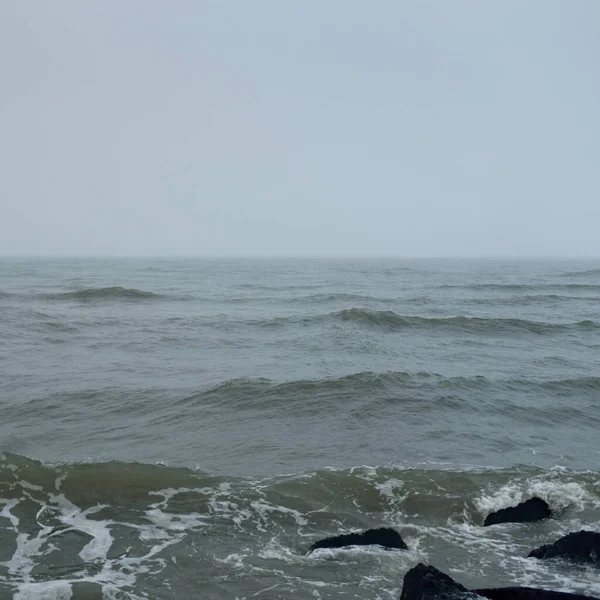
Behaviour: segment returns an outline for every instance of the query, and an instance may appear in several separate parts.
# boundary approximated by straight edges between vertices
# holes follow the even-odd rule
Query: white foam
[[[167,488],[162,490],[149,492],[149,495],[158,495],[163,497],[163,500],[150,505],[150,509],[146,511],[146,517],[154,526],[150,528],[142,528],[141,538],[146,540],[151,539],[163,539],[168,536],[167,530],[182,532],[200,527],[205,527],[208,525],[205,521],[203,516],[197,513],[179,514],[173,514],[165,511],[169,501],[178,494],[188,492],[198,492],[198,490],[186,488]]]
[[[586,503],[594,500],[581,484],[574,482],[567,482],[559,481],[551,477],[543,476],[530,479],[511,481],[489,495],[484,493],[473,500],[476,509],[484,516],[501,509],[513,506],[535,496],[539,497],[547,502],[553,510],[571,508],[581,512],[584,508]]]
[[[234,568],[241,569],[245,568],[244,562],[243,562],[246,557],[246,555],[241,554],[237,553],[233,553],[222,559],[215,557],[216,561],[223,564],[228,564]]]
[[[181,493],[191,492],[198,491],[190,488],[181,487],[179,488],[167,488],[156,491],[152,491],[148,492],[149,495],[154,496],[162,496],[164,500],[151,505],[153,507],[166,506],[171,499],[175,496]]]
[[[18,590],[13,596],[13,600],[71,600],[73,593],[72,588],[70,583],[66,581],[55,581],[51,582],[31,583],[23,583],[19,585]]]
[[[35,537],[31,537],[27,534],[23,533],[18,534],[16,540],[17,546],[10,560],[3,563],[8,569],[9,573],[25,581],[29,580],[31,572],[35,566],[34,557],[42,555],[46,553],[40,551],[42,546],[46,541],[46,535],[51,528],[42,528]]]
[[[252,515],[251,511],[245,509],[241,509],[237,503],[228,499],[231,495],[231,487],[229,483],[221,483],[218,488],[203,488],[194,490],[208,497],[207,503],[208,507],[212,514],[222,517],[230,518],[237,527],[241,528],[244,521],[251,519]]]
[[[573,593],[577,593],[595,596],[600,595],[600,583],[598,579],[597,568],[593,566],[587,568],[583,567],[565,571],[552,562],[515,556],[511,556],[500,561],[502,568],[512,574],[512,579],[516,585],[539,587]]]
[[[80,551],[79,555],[83,561],[88,562],[100,561],[105,559],[113,541],[113,539],[110,533],[109,525],[115,524],[111,521],[91,520],[86,517],[101,510],[103,506],[92,507],[84,511],[65,498],[64,494],[50,496],[51,500],[56,503],[61,510],[59,518],[62,522],[77,530],[92,536],[92,540]]]
[[[520,503],[523,495],[523,491],[518,483],[504,485],[503,487],[489,495],[484,494],[474,499],[473,503],[476,509],[485,516],[491,513],[507,507],[514,506]]]
[[[35,485],[23,480],[22,480],[17,483],[22,487],[22,488],[27,489],[34,491],[42,491],[44,487],[36,485]]]
[[[153,535],[157,537],[163,537],[164,530],[168,530],[182,532],[200,527],[206,527],[207,523],[203,520],[203,516],[197,513],[181,514],[178,515],[165,512],[158,508],[146,510],[146,518],[152,522],[155,526]],[[150,539],[151,536],[145,539]]]
[[[18,499],[9,499],[11,500],[4,499],[0,499],[0,502],[6,503],[0,512],[0,517],[6,518],[11,522],[13,530],[16,531],[19,525],[20,520],[16,516],[11,513],[11,509],[18,505],[19,501]]]
[[[264,500],[252,501],[250,505],[264,520],[266,512],[278,512],[284,514],[289,514],[295,521],[298,526],[303,526],[308,523],[307,519],[303,517],[301,513],[296,510],[288,508],[283,506],[270,504]]]
[[[299,557],[292,552],[290,548],[283,546],[276,538],[272,538],[258,553],[259,557],[267,559],[271,559],[282,560],[286,562],[293,562],[297,561]]]
[[[147,515],[152,524],[146,525],[119,523],[109,520],[96,520],[88,518],[103,509],[106,505],[98,505],[82,510],[61,493],[48,496],[47,502],[32,498],[40,507],[36,516],[38,528],[35,536],[18,531],[19,519],[10,511],[18,504],[18,500],[5,500],[0,515],[7,518],[16,533],[16,549],[11,559],[3,564],[18,587],[16,598],[20,600],[69,600],[72,595],[71,585],[80,582],[94,583],[102,587],[103,599],[127,598],[143,600],[143,596],[137,596],[124,590],[134,586],[139,575],[144,573],[157,574],[165,568],[167,560],[157,555],[169,546],[181,541],[186,535],[186,531],[205,524],[197,514],[181,515],[168,514],[164,509],[169,499],[182,490],[168,490],[161,494],[163,499],[150,507]],[[61,581],[33,582],[31,573],[40,557],[60,549],[48,541],[54,537],[72,530],[83,532],[92,538],[78,553],[84,563],[94,563],[102,568],[92,576],[84,564],[81,571]],[[139,530],[141,539],[145,541],[154,538],[161,538],[143,556],[135,557],[122,556],[115,559],[107,559],[108,553],[114,541],[111,532],[111,527],[117,524]],[[47,511],[53,512],[53,521],[57,520],[66,525],[66,529],[58,530],[39,521]],[[57,478],[56,488],[60,488],[62,478]],[[25,496],[30,497],[26,490]]]
[[[59,491],[61,487],[63,482],[66,478],[68,474],[69,473],[65,470],[61,475],[59,475],[55,481],[55,487],[56,491]]]
[[[563,483],[554,481],[533,481],[528,488],[527,492],[533,496],[537,496],[545,500],[554,509],[572,508],[578,511],[584,510],[585,505],[590,499],[590,495],[579,483],[573,482],[567,482]]]
[[[260,590],[253,594],[252,597],[255,597],[263,593],[274,589],[280,586],[281,584],[278,583],[266,588]]]
[[[102,587],[102,600],[121,600],[125,597],[131,600],[147,600],[147,596],[141,596],[134,594],[130,592],[125,594],[123,592],[119,587],[111,585],[106,585]]]
[[[391,478],[384,482],[385,483],[376,484],[375,487],[379,492],[383,496],[394,500],[398,499],[396,492],[404,488],[404,482],[395,478]],[[405,497],[405,496],[399,497],[402,501]]]

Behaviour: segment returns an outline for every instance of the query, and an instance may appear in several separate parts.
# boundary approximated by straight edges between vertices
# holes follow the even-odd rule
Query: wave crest
[[[579,277],[596,276],[600,276],[600,268],[595,268],[591,269],[575,271],[570,271],[563,274],[562,273],[562,277]]]
[[[161,295],[155,293],[133,288],[126,288],[120,286],[91,288],[85,288],[80,290],[69,292],[50,294],[44,297],[54,300],[96,301],[101,300],[148,300],[161,298]]]
[[[540,334],[566,330],[574,328],[592,329],[599,327],[595,322],[589,320],[566,324],[541,322],[510,318],[490,318],[463,316],[437,317],[403,316],[390,311],[374,311],[356,308],[352,308],[338,312],[332,315],[344,321],[364,325],[374,325],[393,330],[408,328],[430,329],[447,328],[458,329],[475,333],[494,333],[522,331]]]

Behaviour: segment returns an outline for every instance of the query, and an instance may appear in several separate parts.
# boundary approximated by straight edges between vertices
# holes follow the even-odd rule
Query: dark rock
[[[504,587],[502,588],[495,588],[472,590],[476,593],[491,600],[599,600],[593,597],[576,594],[546,590],[536,588],[524,587]]]
[[[377,529],[370,529],[361,533],[354,533],[332,537],[317,541],[310,548],[309,553],[320,548],[338,548],[357,545],[378,545],[392,549],[407,549],[407,546],[398,532],[391,528],[379,528]]]
[[[420,564],[407,572],[405,576],[400,600],[470,600],[486,598],[490,600],[600,600],[589,596],[525,587],[509,587],[469,590],[451,578],[434,567]]]
[[[552,548],[552,544],[548,544],[540,547],[531,551],[528,555],[528,558],[532,557],[540,559],[546,558],[546,553]]]
[[[484,526],[486,526],[503,523],[516,522],[532,522],[541,520],[551,516],[551,511],[549,505],[542,499],[534,497],[514,507],[505,508],[490,514],[485,518]]]
[[[478,598],[477,594],[471,592],[450,577],[432,566],[428,566],[421,563],[408,571],[404,578],[402,592],[399,600],[468,600]]]
[[[556,541],[554,544],[545,545],[532,551],[528,556],[540,559],[559,558],[565,559],[580,563],[591,563],[600,565],[600,533],[582,530],[578,532],[572,532]]]

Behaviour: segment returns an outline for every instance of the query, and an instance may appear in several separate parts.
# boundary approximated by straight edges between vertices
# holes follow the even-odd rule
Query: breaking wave
[[[6,561],[0,563],[0,592],[19,598],[40,598],[98,597],[137,599],[140,591],[162,586],[164,581],[177,580],[186,592],[181,597],[196,597],[211,586],[212,597],[220,597],[213,583],[216,576],[225,581],[239,580],[256,595],[267,586],[297,591],[299,597],[308,597],[315,586],[332,597],[347,591],[349,585],[360,586],[361,597],[380,598],[380,589],[391,589],[390,597],[399,597],[401,574],[420,560],[440,561],[452,549],[453,563],[462,571],[475,564],[491,564],[519,583],[526,553],[541,542],[558,537],[566,529],[599,520],[598,472],[574,472],[559,468],[544,470],[534,467],[441,469],[424,466],[359,466],[343,469],[326,468],[266,478],[228,477],[185,468],[126,462],[46,464],[14,454],[0,454],[0,533],[7,542]],[[381,525],[396,527],[408,544],[408,552],[386,552],[373,548],[329,550],[305,556],[312,542],[329,535]],[[540,532],[517,526],[481,527],[486,514],[534,496],[544,498],[560,518],[549,520],[550,531]],[[571,584],[568,570],[535,563],[535,574],[528,581],[564,590]],[[582,588],[591,591],[598,588],[596,573],[576,573]],[[322,574],[323,565],[330,570],[333,558],[337,569],[348,570],[341,583]],[[270,578],[270,584],[256,582],[257,576]]]

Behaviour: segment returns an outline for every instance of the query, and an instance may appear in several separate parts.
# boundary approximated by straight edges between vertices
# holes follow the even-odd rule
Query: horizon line
[[[0,254],[0,259],[17,259],[54,260],[61,259],[84,260],[123,259],[186,260],[379,260],[383,259],[392,260],[600,260],[600,255],[510,255],[494,254],[472,255],[405,255],[395,254],[351,255],[323,254],[283,254],[279,255],[259,254],[151,254],[58,254]]]

